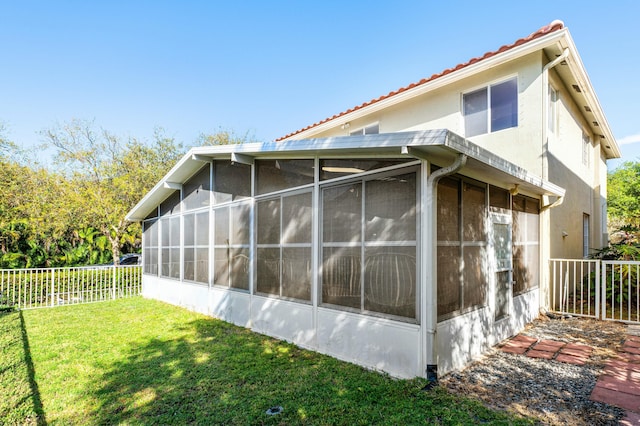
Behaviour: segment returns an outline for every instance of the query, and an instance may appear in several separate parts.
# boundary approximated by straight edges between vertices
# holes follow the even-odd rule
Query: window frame
[[[492,134],[504,130],[515,128],[519,127],[519,99],[520,95],[519,90],[519,78],[517,73],[481,86],[476,87],[467,91],[461,93],[461,102],[462,128],[464,131],[465,138],[473,137],[488,134]],[[492,89],[503,84],[511,82],[515,80],[515,100],[512,101],[515,107],[514,116],[515,120],[515,124],[507,127],[502,127],[493,131],[494,108],[492,105]],[[482,131],[473,133],[468,131],[467,126],[467,118],[465,97],[469,95],[475,94],[483,90],[486,91],[486,126]]]
[[[361,127],[349,132],[349,136],[367,135],[370,134],[380,134],[380,129],[379,122],[374,122],[367,125]],[[375,126],[375,131],[366,131],[372,129],[373,129]]]
[[[183,234],[182,223],[182,215],[183,211],[182,204],[182,189],[179,189],[166,198],[160,205],[160,215],[158,219],[159,225],[159,237],[158,235],[159,252],[158,259],[159,269],[158,273],[160,278],[182,281],[182,238]],[[173,239],[172,226],[172,222],[177,222],[178,231],[177,238],[177,242]],[[165,244],[165,232],[168,232],[168,240],[169,244]],[[166,263],[168,270],[167,274],[163,273],[163,268]],[[178,271],[173,271],[172,266],[177,263]],[[169,260],[165,263],[164,254],[165,250]],[[177,260],[173,259],[177,254]]]
[[[327,302],[323,301],[323,273],[319,267],[317,273],[318,278],[317,293],[318,306],[340,311],[352,312],[358,314],[379,317],[412,324],[419,324],[420,312],[420,294],[422,290],[419,284],[421,273],[419,262],[422,249],[420,243],[421,224],[420,220],[421,192],[420,164],[410,164],[395,165],[391,168],[383,171],[377,170],[368,171],[363,173],[320,182],[318,190],[319,205],[317,209],[318,215],[318,264],[324,266],[324,250],[343,248],[359,250],[360,260],[359,270],[360,290],[360,304],[358,308],[350,306]],[[365,300],[367,292],[366,285],[366,267],[365,262],[367,249],[391,247],[406,247],[415,249],[415,272],[414,295],[415,317],[409,317],[367,309]],[[416,185],[415,192],[416,211],[415,226],[416,240],[410,241],[367,241],[366,224],[366,183],[389,177],[405,175],[413,173],[416,175]],[[360,237],[358,241],[340,242],[330,241],[325,243],[324,236],[324,209],[323,190],[336,188],[353,184],[360,184],[362,189],[362,197],[360,209]]]
[[[311,211],[314,211],[315,198],[314,193],[314,184],[311,184],[273,192],[254,197],[254,207],[253,211],[254,217],[254,231],[253,256],[252,263],[254,272],[253,293],[259,296],[294,301],[298,303],[308,304],[312,304],[313,300],[313,289],[314,271],[312,267],[314,258],[313,247],[314,236],[312,223],[310,226],[310,233],[308,242],[284,242],[283,226],[284,224],[284,213],[283,205],[286,198],[309,194],[311,204]],[[283,267],[284,255],[286,249],[309,248],[309,273],[307,279],[309,286],[309,292],[308,299],[300,298],[284,295],[283,289],[284,277]],[[279,223],[278,242],[262,243],[258,240],[259,214],[259,203],[264,202],[275,201],[277,200],[279,204],[279,212],[278,217]],[[267,249],[278,250],[278,294],[260,291],[258,285],[261,278],[259,274],[259,257],[258,253],[261,249]]]
[[[254,202],[250,199],[241,199],[237,201],[223,203],[213,206],[210,212],[210,232],[212,236],[210,255],[210,273],[212,286],[248,293],[251,289],[251,270],[247,270],[246,284],[246,288],[234,284],[232,272],[233,265],[229,257],[227,257],[227,278],[225,283],[216,280],[216,261],[219,259],[215,256],[217,251],[223,249],[247,252],[247,265],[250,269],[252,252],[251,243],[251,234],[246,242],[232,243],[229,241],[225,244],[219,244],[217,234],[218,227],[216,223],[216,217],[218,212],[226,209],[227,217],[226,229],[227,235],[231,236],[233,229],[233,222],[231,219],[231,213],[234,208],[246,208],[248,211],[248,222],[245,227],[250,230],[252,221]]]
[[[202,285],[208,286],[210,279],[210,254],[211,216],[211,211],[210,207],[196,209],[183,212],[182,217],[182,236],[181,234],[182,254],[181,258],[182,266],[182,281]],[[198,252],[203,249],[207,249],[207,272],[204,280],[200,280],[197,272],[198,258]],[[206,240],[206,244],[198,242],[199,227],[198,216],[203,214],[207,214]],[[193,257],[191,261],[193,264],[193,278],[187,278],[186,273],[187,269],[186,264],[186,258],[185,251],[188,249],[193,250]],[[192,238],[193,240],[191,244],[186,243],[187,234],[186,223],[186,218],[190,216],[193,220]]]
[[[466,252],[478,248],[480,253],[481,271],[488,263],[487,252],[489,245],[489,215],[491,211],[490,194],[491,185],[485,182],[479,181],[460,174],[455,174],[446,177],[441,180],[455,181],[457,185],[457,240],[439,240],[440,235],[438,228],[435,235],[437,251],[434,255],[439,256],[440,247],[457,249],[458,266],[463,265],[466,259]],[[484,211],[482,216],[483,240],[465,238],[465,207],[467,203],[464,198],[465,186],[480,188],[484,191]],[[467,284],[464,274],[461,270],[457,277],[457,289],[458,296],[457,309],[437,314],[437,319],[439,323],[489,306],[489,300],[492,295],[488,284],[490,279],[488,275],[484,277],[484,286],[481,290],[484,294],[482,300],[478,303],[466,305],[465,295],[470,294],[467,288]],[[439,206],[435,215],[441,214]]]

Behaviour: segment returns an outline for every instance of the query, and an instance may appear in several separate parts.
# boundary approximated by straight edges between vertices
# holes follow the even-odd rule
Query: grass
[[[426,392],[420,389],[426,384],[423,379],[399,380],[346,363],[180,308],[141,298],[132,298],[110,302],[26,311],[15,313],[1,314],[0,390],[15,389],[7,402],[1,398],[0,417],[7,424],[39,423],[60,424],[240,424],[272,425],[305,424],[341,425],[374,424],[531,424],[530,420],[522,419],[507,413],[491,411],[476,401],[451,394],[439,388]],[[264,412],[272,406],[283,406],[282,414],[270,416]]]
[[[21,312],[10,310],[0,310],[0,390],[0,424],[34,424],[41,423],[44,418],[38,392],[33,377],[33,364],[30,356],[29,345],[24,328],[23,320]]]

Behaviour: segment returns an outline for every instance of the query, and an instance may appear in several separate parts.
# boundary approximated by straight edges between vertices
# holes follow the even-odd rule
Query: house
[[[553,257],[581,258],[606,243],[606,160],[621,154],[569,33],[562,22],[556,21],[523,39],[292,133],[275,142],[194,148],[128,213],[127,220],[143,222],[143,295],[179,305],[327,354],[399,377],[425,376],[434,381],[438,375],[462,367],[491,346],[523,329],[549,302],[547,260]]]

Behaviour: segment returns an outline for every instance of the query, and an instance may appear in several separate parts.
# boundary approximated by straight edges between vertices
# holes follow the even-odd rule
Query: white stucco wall
[[[574,89],[566,88],[551,72],[550,81],[558,91],[558,125],[556,133],[548,132],[548,179],[563,186],[567,190],[564,202],[550,212],[550,257],[555,258],[581,258],[583,254],[583,213],[590,216],[589,248],[602,248],[602,207],[606,200],[606,164],[602,157],[598,137],[591,133],[582,113],[581,106],[575,105],[568,91]],[[583,134],[587,134],[592,141],[588,151],[589,159],[587,165],[583,161]]]
[[[301,347],[323,353],[348,362],[353,362],[371,369],[386,372],[395,377],[410,378],[424,375],[421,365],[420,325],[323,308],[314,308],[313,305],[257,295],[216,287],[210,287],[147,275],[143,275],[143,296],[179,306],[245,327],[257,332],[291,342]]]
[[[472,311],[463,315],[455,317],[439,323],[437,331],[438,361],[438,374],[445,374],[453,370],[458,370],[481,356],[491,347],[522,330],[527,323],[532,321],[538,316],[539,296],[538,288],[513,298],[510,316],[497,322],[493,320],[493,311],[490,306]]]

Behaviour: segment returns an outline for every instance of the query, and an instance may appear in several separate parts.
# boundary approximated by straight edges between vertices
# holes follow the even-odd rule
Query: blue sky
[[[565,0],[528,2],[426,1],[240,1],[23,1],[3,2],[0,9],[0,120],[6,128],[5,136],[26,148],[42,143],[39,131],[76,119],[94,120],[96,124],[122,137],[151,138],[156,125],[190,147],[200,133],[212,133],[222,129],[268,141],[448,68],[523,37],[556,19],[562,19],[570,31],[626,161],[640,159],[640,91],[638,18],[640,14],[640,1],[593,2]]]

